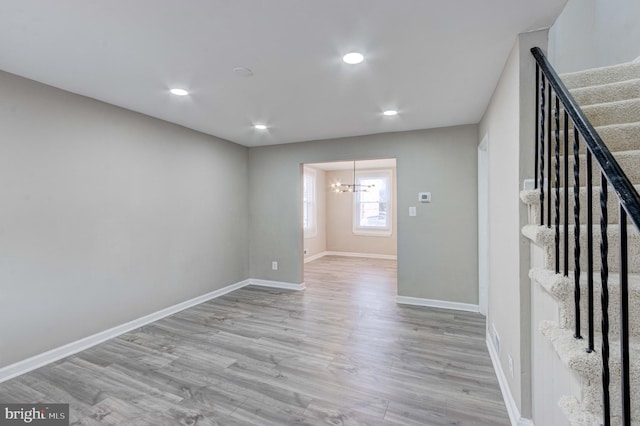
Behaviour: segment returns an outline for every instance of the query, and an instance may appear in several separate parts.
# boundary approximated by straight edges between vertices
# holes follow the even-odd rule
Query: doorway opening
[[[317,163],[305,163],[302,167],[302,208],[304,276],[305,284],[309,286],[319,271],[335,275],[340,269],[354,279],[366,275],[366,270],[379,270],[379,278],[369,277],[373,280],[392,279],[392,298],[397,295],[396,273],[397,251],[397,221],[396,160],[392,158],[369,160],[357,160]]]

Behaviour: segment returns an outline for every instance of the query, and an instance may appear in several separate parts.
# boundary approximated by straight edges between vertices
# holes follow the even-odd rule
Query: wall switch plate
[[[420,192],[418,195],[418,201],[422,203],[430,203],[431,201],[431,193],[429,192]]]
[[[415,216],[417,215],[416,208],[415,206],[411,206],[410,208],[409,206],[409,216]]]
[[[278,262],[276,261],[272,261],[272,270],[278,270]]]

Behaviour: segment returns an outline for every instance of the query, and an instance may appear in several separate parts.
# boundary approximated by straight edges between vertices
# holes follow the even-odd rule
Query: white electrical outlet
[[[278,270],[278,262],[276,261],[272,261],[272,270]]]
[[[510,373],[512,378],[514,377],[514,368],[512,356],[511,356],[509,352],[508,357],[508,364]]]

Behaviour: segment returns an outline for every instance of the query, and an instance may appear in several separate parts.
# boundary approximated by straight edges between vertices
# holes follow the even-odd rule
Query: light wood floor
[[[306,291],[300,292],[247,287],[184,311],[17,378],[0,384],[0,402],[70,402],[71,424],[185,425],[509,425],[508,417],[485,344],[484,318],[478,314],[396,305],[396,261],[338,257],[326,257],[306,264]]]

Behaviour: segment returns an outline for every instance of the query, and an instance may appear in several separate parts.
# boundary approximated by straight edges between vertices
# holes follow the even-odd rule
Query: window
[[[304,237],[306,238],[315,237],[317,233],[316,194],[316,174],[315,170],[308,168],[304,168],[303,179],[303,223]]]
[[[356,192],[354,210],[354,223],[353,230],[355,234],[364,235],[390,236],[392,231],[392,220],[391,216],[392,198],[392,175],[391,170],[380,170],[376,171],[363,171],[356,174],[356,184],[367,186],[372,185],[366,192]]]

